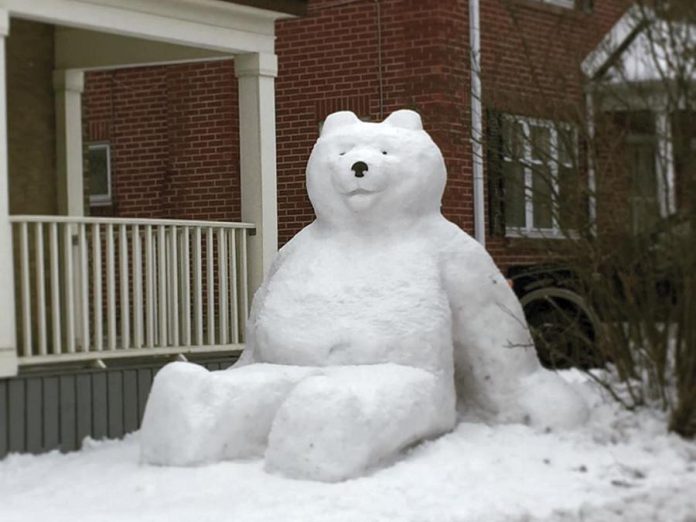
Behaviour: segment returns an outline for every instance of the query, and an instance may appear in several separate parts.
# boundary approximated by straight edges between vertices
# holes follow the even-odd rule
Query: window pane
[[[534,160],[548,163],[550,159],[550,129],[546,127],[536,126],[530,126],[531,153],[533,161]]]
[[[558,206],[559,210],[559,224],[562,229],[567,231],[577,229],[585,212],[585,206],[581,204],[580,192],[578,182],[577,171],[572,167],[568,167],[561,165],[558,172],[559,196]]]
[[[524,167],[518,162],[510,162],[506,161],[503,165],[505,201],[505,219],[507,227],[525,227],[525,202],[524,179]]]
[[[576,147],[575,134],[570,128],[557,128],[558,152],[558,199],[557,204],[559,225],[562,230],[576,230],[579,226],[585,213],[586,206],[581,203],[579,182],[575,154]]]
[[[109,196],[108,157],[108,147],[90,147],[88,153],[88,157],[90,189],[90,195],[95,196]]]
[[[655,147],[650,143],[633,143],[626,146],[629,173],[631,177],[631,199],[632,221],[634,231],[639,232],[649,230],[659,217],[659,211],[657,195],[657,179],[655,167]]]
[[[522,125],[519,121],[515,121],[508,119],[503,119],[503,130],[502,134],[503,138],[503,153],[505,157],[512,159],[521,159],[523,156],[523,129]]]
[[[553,223],[552,218],[552,187],[551,172],[548,166],[535,165],[533,170],[532,183],[533,222],[534,228],[552,228]]]
[[[574,133],[568,129],[559,128],[558,131],[558,162],[562,165],[570,166],[574,164],[574,152],[575,146],[574,137]]]

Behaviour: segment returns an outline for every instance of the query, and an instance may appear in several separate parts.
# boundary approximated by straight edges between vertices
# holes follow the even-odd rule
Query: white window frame
[[[558,128],[571,133],[573,142],[572,153],[568,162],[563,164],[564,167],[574,168],[572,157],[578,158],[578,149],[577,130],[570,124],[548,120],[504,114],[503,119],[511,123],[518,123],[522,126],[523,134],[523,157],[518,159],[507,155],[508,147],[503,147],[502,161],[507,162],[521,161],[524,167],[525,227],[505,226],[505,236],[512,238],[561,238],[565,236],[561,230],[558,220],[559,214],[559,186],[558,175],[559,165]],[[544,163],[533,158],[530,127],[544,127],[549,129],[549,145],[552,156],[549,166],[551,174],[552,192],[552,224],[551,228],[534,227],[533,184],[533,171],[534,165],[543,165]]]
[[[112,204],[112,184],[111,161],[111,145],[107,142],[101,142],[97,143],[92,143],[88,145],[88,152],[99,149],[106,149],[107,180],[107,194],[91,195],[90,193],[89,200],[91,206],[106,206]],[[91,186],[90,191],[91,193]]]
[[[556,6],[570,9],[574,9],[576,6],[576,1],[574,0],[540,0],[544,3]]]

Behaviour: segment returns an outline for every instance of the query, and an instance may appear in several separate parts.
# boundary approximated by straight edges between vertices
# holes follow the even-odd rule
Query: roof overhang
[[[10,16],[53,24],[58,26],[122,36],[230,54],[252,53],[257,52],[274,53],[274,20],[295,16],[304,2],[297,0],[243,0],[236,2],[215,0],[0,0],[0,8],[8,11]]]
[[[696,79],[695,60],[689,57],[696,49],[696,26],[680,21],[670,21],[659,17],[650,9],[636,4],[625,13],[605,36],[600,43],[582,62],[581,69],[588,79],[606,84],[651,84],[668,83],[676,78]]]
[[[645,21],[638,6],[634,5],[629,9],[624,14],[605,35],[597,47],[591,51],[583,61],[581,65],[581,69],[585,76],[591,79],[594,79],[601,75],[606,69],[629,44],[642,29],[644,26]]]
[[[234,3],[271,11],[276,12],[284,13],[289,15],[300,16],[306,15],[308,0],[218,0],[220,1],[230,3]]]

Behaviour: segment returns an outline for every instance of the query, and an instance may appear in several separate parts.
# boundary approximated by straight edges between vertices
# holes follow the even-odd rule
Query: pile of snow
[[[119,441],[86,441],[83,451],[67,454],[52,453],[41,456],[11,455],[0,463],[0,519],[4,522],[59,521],[148,521],[152,522],[201,521],[400,521],[556,521],[639,522],[651,520],[678,522],[696,521],[696,444],[666,433],[663,415],[650,410],[630,414],[607,400],[597,386],[573,375],[572,384],[592,405],[592,415],[586,426],[572,431],[540,432],[519,424],[491,426],[463,420],[454,432],[412,448],[400,462],[362,478],[332,484],[290,479],[264,472],[262,459],[227,462],[192,468],[145,466],[139,464],[138,433]]]

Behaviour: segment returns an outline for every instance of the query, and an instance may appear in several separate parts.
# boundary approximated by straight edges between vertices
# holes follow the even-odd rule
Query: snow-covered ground
[[[356,521],[578,521],[696,521],[696,444],[666,433],[660,414],[649,410],[630,415],[602,398],[594,386],[573,376],[574,383],[593,404],[591,421],[585,427],[571,432],[537,433],[522,425],[490,426],[464,420],[453,433],[415,447],[401,461],[363,478],[332,484],[293,480],[264,472],[261,460],[222,463],[198,468],[166,468],[140,465],[137,433],[119,441],[86,441],[82,451],[69,454],[52,453],[40,456],[12,455],[0,462],[0,521],[151,521],[155,522],[196,521]]]

